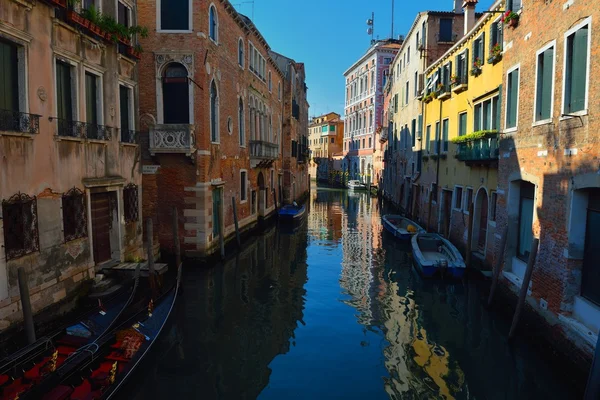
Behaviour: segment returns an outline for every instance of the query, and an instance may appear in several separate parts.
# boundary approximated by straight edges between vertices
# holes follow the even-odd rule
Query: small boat
[[[418,233],[413,236],[411,240],[413,259],[416,266],[420,272],[424,277],[432,277],[438,274],[442,276],[448,274],[454,277],[459,278],[464,275],[466,268],[465,262],[457,249],[448,240],[437,234],[433,233]]]
[[[134,297],[138,286],[139,272],[138,270],[134,282],[129,291],[124,287],[120,290],[113,292],[109,298],[103,301],[98,297],[97,306],[83,316],[77,319],[75,323],[62,328],[57,331],[34,342],[3,360],[0,365],[0,399],[13,399],[22,398],[62,367],[72,355],[91,344],[111,329],[115,325]]]
[[[425,233],[425,230],[419,225],[413,221],[407,218],[403,217],[399,215],[395,215],[387,214],[382,217],[383,221],[383,225],[385,229],[391,233],[396,237],[402,240],[409,240],[417,233]]]
[[[286,222],[292,222],[301,220],[306,213],[306,209],[304,205],[300,206],[294,202],[294,204],[288,205],[283,206],[279,209],[278,214],[280,220]]]
[[[367,190],[367,185],[357,180],[350,180],[347,185],[349,190]]]
[[[113,330],[94,342],[95,347],[92,351],[80,353],[80,360],[74,360],[76,367],[58,374],[43,387],[43,391],[38,390],[32,398],[48,400],[61,399],[65,400],[86,399],[111,399],[125,383],[146,356],[160,335],[172,312],[179,294],[181,282],[182,267],[180,266],[177,275],[176,282],[158,297],[150,300],[147,306],[130,317]]]

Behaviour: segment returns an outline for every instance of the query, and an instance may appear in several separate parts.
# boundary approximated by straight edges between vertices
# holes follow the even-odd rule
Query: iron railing
[[[138,144],[138,140],[139,132],[138,132],[134,130],[121,130],[121,134],[120,139],[122,143]]]
[[[498,144],[499,140],[497,134],[495,137],[483,138],[458,144],[457,153],[457,158],[461,161],[469,162],[476,161],[482,161],[486,162],[498,160],[499,156],[499,149]]]
[[[52,118],[57,121],[57,135],[61,137],[68,137],[84,139],[101,140],[107,141],[111,139],[110,127],[102,125],[64,119],[58,118]]]
[[[85,198],[85,194],[78,188],[75,187],[62,195],[62,205],[63,225],[64,241],[67,242],[87,236],[87,219]]]
[[[0,131],[18,132],[30,134],[39,134],[39,120],[40,116],[35,114],[30,114],[17,111],[5,110],[0,110]]]
[[[250,157],[255,159],[266,160],[273,160],[278,158],[278,145],[270,142],[256,140],[252,140],[249,142],[250,148]]]
[[[7,260],[18,258],[31,253],[39,251],[39,239],[37,209],[37,198],[29,196],[23,193],[17,193],[7,200],[2,200],[2,216],[4,221],[5,255]]]

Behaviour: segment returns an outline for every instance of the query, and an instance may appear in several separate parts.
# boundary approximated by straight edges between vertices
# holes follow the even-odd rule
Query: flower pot
[[[76,12],[72,10],[68,10],[67,13],[67,20],[73,23],[82,27],[87,28],[86,24],[89,24],[89,21],[84,18]]]
[[[118,37],[118,41],[123,44],[129,46],[130,46],[130,42],[131,43],[129,39],[125,37],[119,35]]]
[[[519,18],[517,17],[510,19],[508,23],[509,27],[513,28],[517,27],[519,22]]]
[[[130,45],[127,49],[127,55],[138,60],[141,59],[141,55],[140,52],[134,51],[136,50],[132,47]]]

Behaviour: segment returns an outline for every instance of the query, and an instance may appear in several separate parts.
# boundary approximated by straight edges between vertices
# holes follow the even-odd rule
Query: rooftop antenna
[[[253,0],[248,0],[250,1],[245,1],[238,3],[232,4],[236,7],[241,6],[245,4],[251,4],[252,6],[251,19],[254,23],[254,5],[255,1]]]
[[[372,16],[370,20],[369,18],[366,23],[367,23],[368,28],[367,30],[367,34],[371,35],[371,44],[373,44],[375,42],[374,37],[374,12],[372,12]]]

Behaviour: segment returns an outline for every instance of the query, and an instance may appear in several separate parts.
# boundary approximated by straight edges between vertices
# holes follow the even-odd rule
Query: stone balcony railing
[[[194,125],[182,124],[164,124],[162,125],[156,125],[150,128],[150,142],[149,149],[151,154],[154,155],[158,153],[170,153],[183,154],[190,156],[195,150],[195,146]]]
[[[250,152],[250,159],[252,168],[254,168],[266,166],[270,166],[278,157],[279,150],[278,145],[273,143],[264,141],[256,140],[252,140],[249,142]]]

